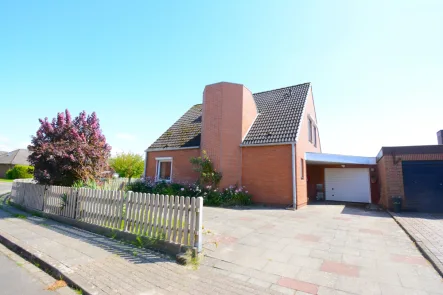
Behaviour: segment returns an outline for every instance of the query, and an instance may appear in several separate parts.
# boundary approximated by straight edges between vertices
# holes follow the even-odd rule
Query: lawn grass
[[[0,178],[0,182],[12,182],[15,180],[9,179]]]

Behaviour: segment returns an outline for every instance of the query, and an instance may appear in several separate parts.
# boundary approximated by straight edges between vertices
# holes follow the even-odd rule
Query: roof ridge
[[[280,90],[288,88],[290,88],[303,85],[307,84],[311,84],[311,82],[304,82],[306,83],[302,83],[294,85],[283,87],[275,89],[265,91],[254,93],[252,94],[254,95],[268,92]]]

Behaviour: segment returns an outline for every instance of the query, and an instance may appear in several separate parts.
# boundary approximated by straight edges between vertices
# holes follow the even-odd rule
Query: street
[[[46,286],[37,278],[20,264],[15,262],[10,259],[0,250],[0,283],[1,289],[0,293],[4,295],[11,295],[22,294],[26,295],[55,294],[51,291],[45,290]],[[33,265],[30,266],[34,267]]]
[[[10,192],[12,187],[12,182],[0,182],[0,195]]]

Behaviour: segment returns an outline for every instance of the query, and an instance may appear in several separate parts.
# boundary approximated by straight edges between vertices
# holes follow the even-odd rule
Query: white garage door
[[[338,201],[370,203],[370,184],[369,169],[363,168],[325,168],[325,192],[326,200]]]

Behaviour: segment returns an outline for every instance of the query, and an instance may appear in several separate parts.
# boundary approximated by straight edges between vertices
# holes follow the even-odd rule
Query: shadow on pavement
[[[102,249],[111,253],[119,256],[135,264],[146,263],[173,262],[170,257],[157,251],[148,249],[110,238],[57,222],[53,220],[31,215],[14,207],[7,205],[6,199],[4,198],[0,202],[2,205],[2,209],[13,216],[6,214],[0,214],[0,219],[9,218],[19,218],[26,222],[60,234]]]

